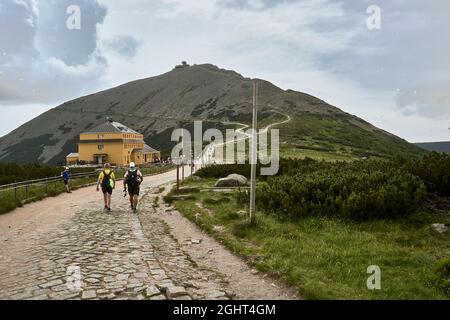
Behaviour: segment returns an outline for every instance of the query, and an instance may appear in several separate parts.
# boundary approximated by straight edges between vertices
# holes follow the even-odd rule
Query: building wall
[[[124,153],[123,143],[118,142],[116,143],[101,143],[97,144],[80,142],[78,147],[79,151],[79,157],[80,161],[92,162],[96,162],[95,155],[98,154],[104,154],[108,155],[106,160],[107,162],[119,165],[123,165],[123,151]],[[100,150],[100,146],[102,146]]]
[[[108,156],[106,160],[109,163],[122,166],[127,165],[134,160],[132,150],[138,148],[144,148],[143,134],[112,133],[82,133],[80,136],[80,142],[78,146],[79,160],[87,162],[96,162],[95,154],[107,154]],[[124,141],[107,141],[109,140],[126,140]]]
[[[78,163],[76,162],[80,159],[77,157],[66,157],[66,164],[69,165],[73,165]]]
[[[154,158],[156,155],[156,158],[160,159],[160,152],[154,152],[156,153],[139,154],[133,153],[133,159],[132,161],[139,165],[150,163],[154,163]]]

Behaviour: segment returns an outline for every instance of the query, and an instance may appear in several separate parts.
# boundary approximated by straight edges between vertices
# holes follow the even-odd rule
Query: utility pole
[[[251,164],[250,192],[250,206],[249,215],[250,223],[254,224],[255,220],[256,198],[256,175],[257,153],[257,112],[258,84],[257,80],[253,80],[253,122],[252,127],[253,129],[251,143],[251,156],[250,160]]]
[[[177,192],[178,194],[180,183],[180,172],[179,174],[180,169],[179,171],[180,167],[178,163],[177,166],[177,171],[176,169],[177,173],[176,171],[177,175],[176,173],[177,179]]]
[[[184,140],[184,130],[185,129],[181,128],[182,129],[181,133],[182,143],[183,145],[181,159],[182,157],[182,164],[181,162],[182,168],[182,181],[184,181],[185,177],[185,160],[185,154],[184,149],[185,145]]]

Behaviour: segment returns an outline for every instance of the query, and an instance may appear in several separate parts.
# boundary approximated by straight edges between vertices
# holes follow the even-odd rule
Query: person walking
[[[136,166],[134,162],[131,162],[129,170],[125,173],[124,180],[124,193],[126,194],[128,187],[128,193],[130,197],[130,206],[134,213],[138,212],[137,211],[138,202],[140,190],[140,186],[143,181],[143,176],[139,169]]]
[[[104,210],[111,211],[111,198],[113,191],[115,188],[115,180],[116,180],[114,172],[111,169],[111,167],[109,163],[104,164],[104,169],[99,175],[96,188],[98,193],[100,190],[100,186],[103,193],[104,199]]]
[[[73,193],[70,190],[69,183],[70,179],[69,168],[67,167],[65,167],[63,172],[61,174],[62,179],[63,177],[64,186],[67,193]]]

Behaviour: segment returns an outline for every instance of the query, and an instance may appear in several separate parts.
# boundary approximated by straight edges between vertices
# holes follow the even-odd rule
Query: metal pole
[[[257,126],[257,102],[258,88],[258,84],[257,80],[253,80],[253,120],[252,129],[253,127],[251,146],[251,170],[250,193],[250,205],[249,216],[250,222],[252,225],[255,221],[256,196],[256,174],[257,152],[257,132],[256,134]]]
[[[181,166],[177,165],[177,192],[179,191],[179,187],[180,181],[179,182],[180,178],[180,173],[179,171],[180,167]]]
[[[184,159],[185,155],[184,150],[185,152],[184,147],[185,147],[184,140],[184,129],[182,128],[181,134],[183,147],[182,148],[182,153],[181,157],[182,161],[182,180],[183,182],[185,177],[184,166]]]
[[[185,177],[185,166],[184,159],[183,157],[182,164],[182,181],[184,181]]]

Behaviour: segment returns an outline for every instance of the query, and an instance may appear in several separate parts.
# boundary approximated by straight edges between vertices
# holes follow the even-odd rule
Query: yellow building
[[[97,164],[101,165],[107,162],[119,166],[127,166],[130,162],[134,162],[138,165],[149,163],[153,163],[160,159],[160,152],[145,144],[143,135],[129,128],[122,124],[109,119],[107,122],[87,132],[80,134],[80,140],[78,146],[78,153],[72,153],[67,156],[66,161],[68,165],[76,163],[87,164]]]

